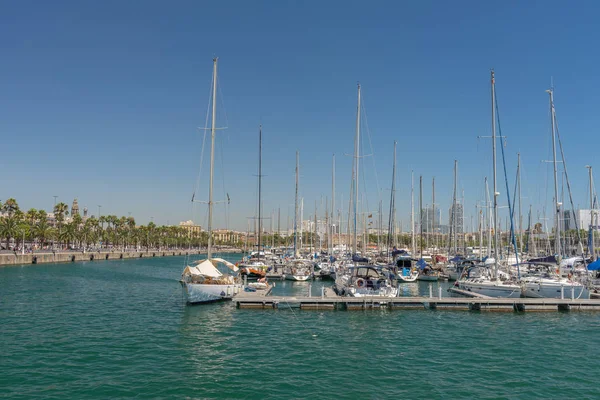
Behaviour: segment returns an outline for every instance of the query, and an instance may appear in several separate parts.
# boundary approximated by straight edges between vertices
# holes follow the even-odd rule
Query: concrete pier
[[[64,263],[86,261],[98,261],[124,259],[161,257],[195,255],[204,254],[204,251],[194,250],[152,250],[147,252],[143,251],[138,252],[132,251],[93,252],[58,252],[54,253],[50,252],[44,252],[24,254],[16,253],[18,254],[10,253],[0,254],[0,266],[34,264],[60,263]]]
[[[280,309],[295,308],[317,310],[352,310],[385,309],[395,310],[406,309],[450,310],[463,311],[495,311],[514,312],[547,311],[555,312],[560,311],[600,311],[600,299],[544,299],[522,298],[514,299],[492,298],[461,298],[453,297],[449,298],[429,297],[398,297],[394,298],[380,297],[346,297],[332,296],[329,291],[328,296],[312,297],[294,297],[266,296],[259,298],[252,296],[246,296],[242,293],[233,299],[237,308]]]

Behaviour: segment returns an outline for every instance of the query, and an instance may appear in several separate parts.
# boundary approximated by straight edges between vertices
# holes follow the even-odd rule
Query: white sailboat
[[[564,278],[561,273],[562,265],[557,265],[558,270],[554,272],[554,268],[547,268],[545,272],[538,271],[538,273],[528,276],[522,278],[523,294],[526,297],[535,297],[539,298],[544,297],[550,298],[573,297],[578,299],[583,298],[588,299],[591,293],[585,285],[570,278]],[[561,245],[561,219],[563,214],[561,208],[561,204],[558,199],[557,159],[556,150],[556,118],[553,100],[553,89],[548,90],[550,106],[553,157],[554,175],[554,196],[556,213],[555,216],[555,251],[558,256],[562,256]]]
[[[212,257],[212,244],[213,194],[214,160],[216,112],[217,68],[217,63],[218,59],[214,57],[213,63],[212,108],[211,143],[210,172],[208,209],[208,250],[207,259],[196,262],[194,266],[187,266],[184,270],[180,281],[186,297],[187,303],[192,304],[212,302],[222,300],[230,300],[238,293],[243,290],[243,286],[235,275],[222,273],[217,267],[219,264],[223,264],[233,272],[237,272],[237,267],[223,259]]]
[[[471,275],[471,269],[465,278],[459,280],[454,284],[460,289],[492,297],[505,297],[512,298],[521,296],[521,287],[518,283],[513,281],[507,274],[503,274],[498,268],[498,262],[497,258],[487,260],[485,267],[477,276]],[[496,256],[500,253],[498,241],[498,195],[496,177],[496,117],[495,84],[494,71],[491,71],[492,122],[492,139],[493,161],[493,215],[494,237],[494,247]]]

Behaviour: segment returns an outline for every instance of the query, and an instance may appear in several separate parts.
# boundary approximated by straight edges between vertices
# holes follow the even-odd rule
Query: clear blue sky
[[[513,1],[496,4],[478,1],[361,2],[351,1],[304,2],[90,1],[0,1],[0,135],[2,142],[0,200],[15,196],[23,208],[52,208],[54,194],[69,204],[75,196],[95,214],[100,203],[103,214],[134,215],[139,222],[175,223],[192,218],[205,226],[205,207],[191,207],[190,200],[198,173],[202,136],[210,84],[213,56],[219,56],[220,91],[219,124],[229,128],[219,133],[215,197],[231,196],[229,227],[243,229],[256,208],[257,131],[262,121],[264,136],[264,208],[267,213],[281,206],[283,226],[294,199],[295,150],[301,151],[301,191],[306,203],[305,218],[313,213],[314,201],[330,195],[331,154],[337,155],[337,200],[348,201],[352,153],[356,106],[356,83],[360,81],[369,125],[363,124],[363,149],[374,156],[363,160],[369,208],[376,211],[379,188],[387,210],[394,140],[398,141],[398,211],[407,230],[410,205],[410,169],[425,178],[424,203],[431,203],[431,177],[436,176],[436,197],[442,205],[444,220],[451,200],[453,159],[459,160],[459,185],[464,190],[467,216],[475,213],[475,203],[483,198],[483,177],[491,175],[491,145],[489,139],[476,140],[478,135],[490,135],[489,69],[495,68],[503,133],[508,137],[506,151],[512,191],[518,150],[523,154],[523,205],[541,211],[552,199],[550,166],[540,161],[550,157],[548,98],[545,91],[554,79],[556,105],[576,204],[583,206],[587,198],[587,163],[597,167],[599,87],[597,40],[600,32],[597,21],[600,6],[597,2]],[[206,198],[208,170],[205,164],[197,198]],[[506,193],[501,167],[498,176],[503,205]],[[222,206],[217,211],[217,226],[226,225]]]

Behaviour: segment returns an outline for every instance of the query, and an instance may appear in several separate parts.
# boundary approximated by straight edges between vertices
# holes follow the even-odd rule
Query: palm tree
[[[62,230],[59,234],[59,240],[61,243],[65,241],[68,249],[71,243],[71,242],[75,240],[77,235],[76,225],[72,222],[65,225]]]
[[[55,218],[58,228],[58,232],[59,246],[61,243],[61,231],[65,220],[65,216],[69,215],[68,214],[68,207],[66,203],[60,202],[54,206],[54,212]]]
[[[32,234],[39,239],[40,247],[43,249],[46,239],[53,235],[53,230],[45,218],[38,221],[36,225],[34,226]]]
[[[19,225],[20,221],[17,215],[9,215],[0,219],[0,237],[5,238],[6,240],[6,245],[5,247],[8,251],[9,247],[9,243],[11,238],[16,238],[19,233]]]
[[[13,198],[8,198],[10,199],[6,200],[2,206],[1,210],[6,213],[9,217],[14,215],[18,210],[19,212],[19,207],[17,201]]]

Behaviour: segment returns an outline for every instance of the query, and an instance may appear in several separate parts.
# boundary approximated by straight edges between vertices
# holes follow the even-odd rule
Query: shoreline
[[[39,252],[24,254],[16,253],[10,253],[0,254],[0,267],[11,266],[20,266],[59,263],[65,263],[87,261],[99,261],[147,258],[198,255],[207,254],[206,249],[198,250],[184,250],[180,249],[176,250],[169,250],[129,251],[116,251],[76,252]],[[217,253],[239,253],[243,251],[239,249],[225,248],[214,252]]]

